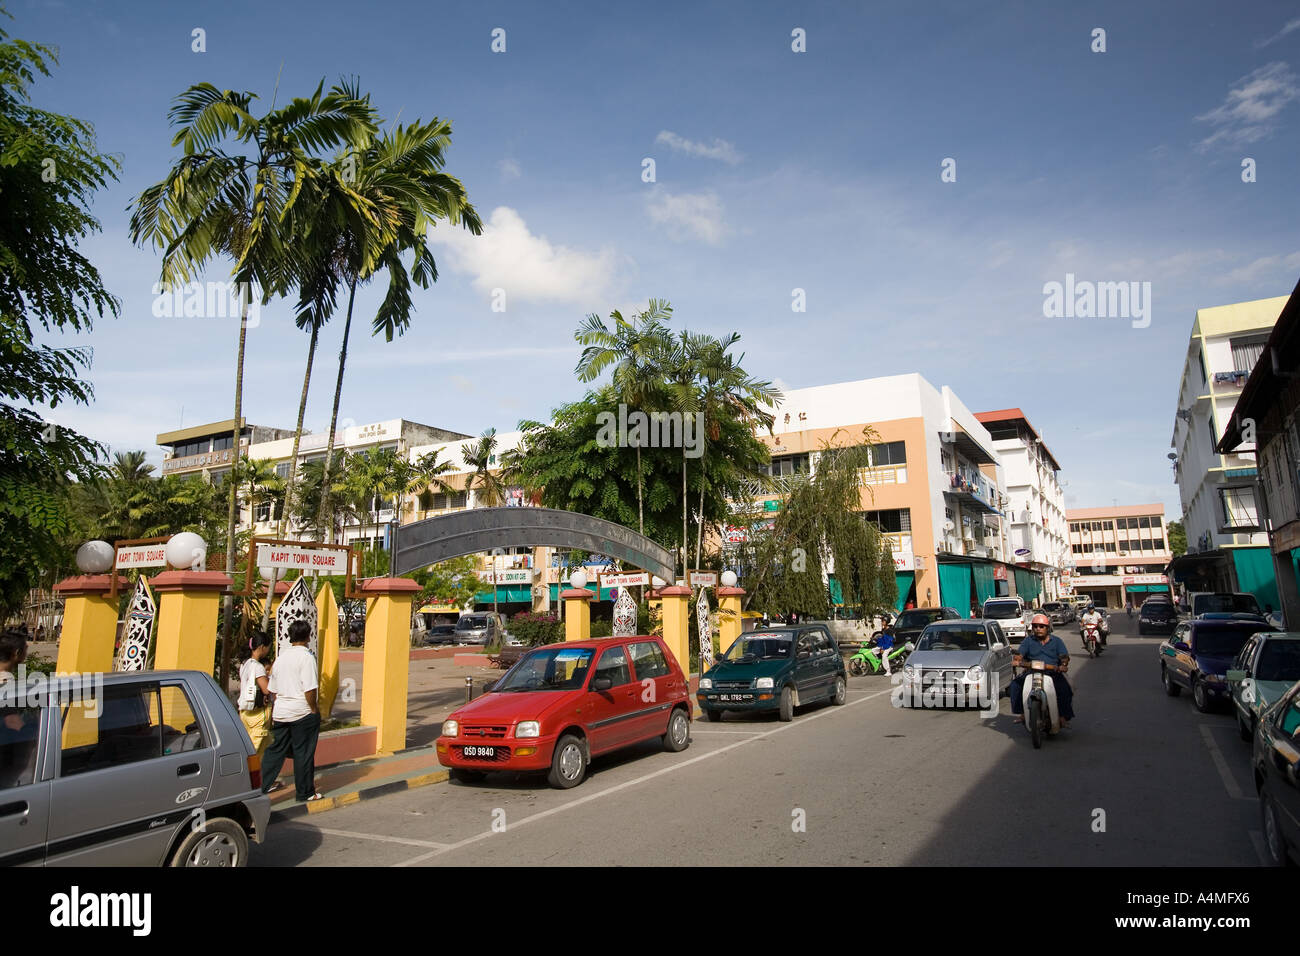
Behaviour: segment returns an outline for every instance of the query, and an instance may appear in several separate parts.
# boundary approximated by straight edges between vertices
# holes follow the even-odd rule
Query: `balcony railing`
[[[865,485],[898,484],[907,482],[907,467],[905,463],[889,465],[879,465],[868,468],[858,469],[859,483]]]
[[[973,498],[990,510],[996,510],[997,494],[991,482],[979,473],[966,471],[945,472],[948,486],[944,493],[956,495],[967,495]]]

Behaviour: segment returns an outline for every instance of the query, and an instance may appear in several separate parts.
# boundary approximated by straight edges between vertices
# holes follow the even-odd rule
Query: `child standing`
[[[251,655],[240,668],[241,687],[238,705],[241,719],[260,757],[264,752],[270,731],[269,681],[265,659],[269,653],[271,641],[269,634],[258,633],[250,641]]]

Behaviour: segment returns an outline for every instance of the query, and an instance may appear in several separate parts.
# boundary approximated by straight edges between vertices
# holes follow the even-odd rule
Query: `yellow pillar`
[[[566,642],[590,640],[590,602],[595,596],[590,590],[570,588],[562,592],[560,596],[564,602],[565,638]]]
[[[60,581],[53,589],[65,599],[61,633],[55,670],[60,673],[83,673],[108,672],[112,670],[116,635],[118,599],[107,596],[112,582],[109,575],[81,575]]]
[[[318,661],[320,669],[318,695],[318,702],[323,722],[329,719],[339,686],[339,641],[338,610],[332,588],[327,582],[322,582],[315,601],[318,615]]]
[[[739,587],[719,587],[717,591],[720,623],[719,632],[719,653],[724,655],[733,642],[739,638],[743,630],[742,607],[742,599],[746,592]]]
[[[377,753],[390,753],[406,748],[412,601],[421,588],[415,581],[403,578],[376,578],[365,582],[362,588],[367,600],[361,705],[361,720],[363,725],[376,727]]]
[[[159,604],[157,621],[154,668],[158,670],[181,669],[212,673],[218,637],[218,618],[223,591],[233,587],[233,580],[225,573],[213,571],[170,570],[157,575],[150,582]]]
[[[663,588],[658,592],[663,602],[663,638],[665,643],[675,656],[682,671],[689,678],[690,672],[689,645],[689,604],[692,591],[687,587],[674,585]]]

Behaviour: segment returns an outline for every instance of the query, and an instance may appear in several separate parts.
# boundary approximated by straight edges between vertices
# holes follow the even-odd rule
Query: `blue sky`
[[[675,306],[674,325],[712,332],[741,331],[748,370],[790,388],[914,371],[953,389],[972,410],[1021,406],[1062,463],[1069,508],[1163,500],[1171,517],[1180,511],[1167,457],[1182,359],[1196,308],[1290,293],[1300,269],[1295,156],[1300,152],[1300,12],[1293,3],[1032,4],[674,3],[118,3],[9,0],[11,35],[58,46],[62,64],[35,88],[35,103],[93,122],[101,150],[121,155],[122,178],[95,201],[105,230],[84,246],[123,305],[121,317],[78,339],[94,347],[95,404],[50,415],[120,449],[144,448],[157,458],[157,432],[230,417],[237,323],[213,319],[157,319],[150,310],[160,257],[129,243],[127,206],[175,160],[165,116],[172,98],[194,81],[257,92],[268,103],[279,73],[281,101],[344,75],[358,75],[387,119],[451,118],[455,129],[448,163],[491,228],[482,239],[434,230],[441,280],[421,296],[411,332],[391,345],[366,334],[378,293],[360,295],[340,417],[361,423],[400,416],[469,433],[513,427],[579,395],[573,330],[584,315],[664,297]],[[271,303],[249,336],[244,414],[256,423],[292,427],[307,344],[282,304]],[[1121,318],[1044,318],[1044,282],[1078,279],[1152,283],[1152,314],[1146,329]],[[323,331],[306,425],[327,426],[342,316]],[[1257,182],[1241,182],[1242,158],[1256,160]],[[506,289],[506,312],[491,311],[491,289]],[[791,312],[792,289],[805,289],[807,312]],[[956,182],[940,181],[943,159],[956,159]],[[806,53],[791,51],[793,28],[806,30]],[[656,160],[656,183],[642,182],[643,158]],[[193,29],[206,30],[206,53],[191,51]],[[491,52],[496,27],[506,30],[506,52]],[[1106,30],[1106,52],[1091,52],[1096,27]]]

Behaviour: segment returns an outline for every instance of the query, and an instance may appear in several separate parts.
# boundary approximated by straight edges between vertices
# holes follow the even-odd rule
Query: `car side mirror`
[[[493,691],[499,681],[493,681],[489,683],[484,685],[482,689],[483,693],[488,693]]]
[[[607,691],[613,686],[611,678],[605,677],[598,677],[593,681],[592,688],[593,690],[598,692]]]
[[[1239,682],[1246,679],[1248,675],[1246,671],[1237,669],[1231,669],[1226,672],[1226,678],[1228,681]]]

